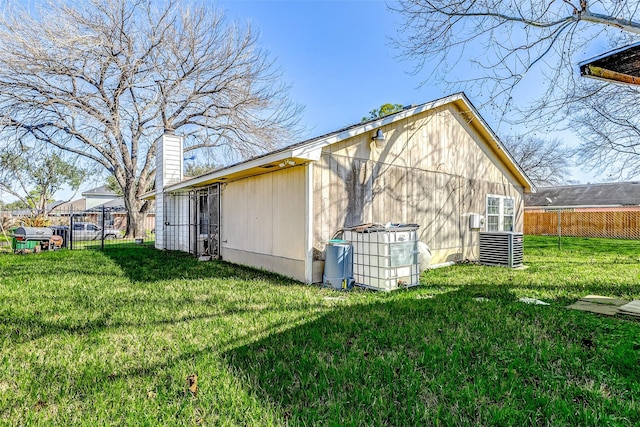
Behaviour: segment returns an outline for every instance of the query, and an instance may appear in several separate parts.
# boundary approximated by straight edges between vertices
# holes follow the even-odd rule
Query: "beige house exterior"
[[[181,172],[181,140],[174,135],[164,136],[158,156],[156,191],[156,247],[217,256],[231,262],[265,269],[309,283],[322,281],[325,244],[342,228],[368,223],[418,223],[420,240],[431,248],[433,263],[478,259],[479,231],[486,229],[497,231],[523,231],[523,194],[531,190],[532,184],[463,93],[455,95],[406,109],[400,112],[299,143],[254,159],[184,181]],[[483,228],[470,228],[469,220],[473,213],[485,217]],[[378,130],[383,130],[384,142],[372,139]],[[167,169],[169,164],[176,164],[180,170]],[[172,158],[180,152],[180,162]]]

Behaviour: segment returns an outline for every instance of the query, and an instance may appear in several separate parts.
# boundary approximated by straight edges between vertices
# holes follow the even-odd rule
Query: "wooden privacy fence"
[[[532,235],[557,235],[577,237],[611,238],[626,239],[640,239],[640,211],[587,212],[567,212],[563,211],[559,213],[555,212],[525,212],[524,221],[524,233]]]

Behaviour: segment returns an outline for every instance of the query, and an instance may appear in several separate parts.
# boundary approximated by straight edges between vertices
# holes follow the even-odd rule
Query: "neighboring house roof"
[[[376,129],[389,124],[412,116],[417,114],[450,104],[456,105],[472,127],[488,142],[490,147],[523,188],[528,192],[534,188],[533,184],[516,162],[503,144],[480,115],[477,110],[463,93],[459,93],[416,106],[405,107],[402,111],[377,119],[352,125],[333,132],[303,141],[263,155],[217,170],[165,187],[164,191],[176,191],[181,189],[202,187],[213,183],[226,181],[267,172],[271,169],[279,167],[284,162],[291,161],[297,164],[320,160],[322,148],[335,143],[366,133],[370,133]],[[155,197],[155,191],[145,194],[142,198],[150,199]]]
[[[83,199],[73,201],[55,201],[47,204],[45,208],[46,212],[50,214],[67,213],[70,209],[79,210],[84,210],[85,206],[85,200]],[[11,211],[12,216],[29,216],[33,215],[33,211],[30,209],[20,209]]]
[[[62,205],[67,202],[60,200],[58,200],[47,204],[46,207],[48,209],[52,209],[58,207]]]
[[[16,209],[18,210],[13,210],[11,211],[11,215],[16,216],[30,216],[34,213],[29,209]]]
[[[102,211],[104,206],[105,211],[112,212],[126,211],[126,209],[123,198],[119,197],[119,198],[114,199],[98,205],[94,206],[86,210],[96,212]]]
[[[117,198],[119,194],[117,194],[111,190],[106,186],[100,186],[84,192],[82,194],[83,197],[110,197]]]
[[[60,213],[64,212],[65,213],[71,210],[71,209],[76,210],[84,210],[86,207],[86,199],[82,198],[84,199],[80,199],[72,201],[57,201],[48,206],[48,210],[52,213]]]
[[[579,64],[581,75],[587,77],[610,81],[636,85],[640,85],[640,43],[636,43],[603,54],[585,61]]]
[[[525,195],[525,207],[588,207],[635,206],[640,205],[640,182],[635,181],[633,182],[587,184],[553,187],[542,187],[538,188],[536,193],[532,193]]]

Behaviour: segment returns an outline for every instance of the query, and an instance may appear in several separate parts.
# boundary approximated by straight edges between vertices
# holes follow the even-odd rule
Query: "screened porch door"
[[[219,184],[214,184],[206,188],[196,192],[196,220],[194,233],[195,241],[194,253],[198,256],[209,256],[216,258],[220,258],[220,188]]]

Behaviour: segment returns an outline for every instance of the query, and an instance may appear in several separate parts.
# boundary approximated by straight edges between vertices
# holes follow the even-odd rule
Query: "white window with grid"
[[[491,195],[487,195],[486,223],[487,231],[514,231],[514,224],[515,202],[514,198],[505,196]]]

